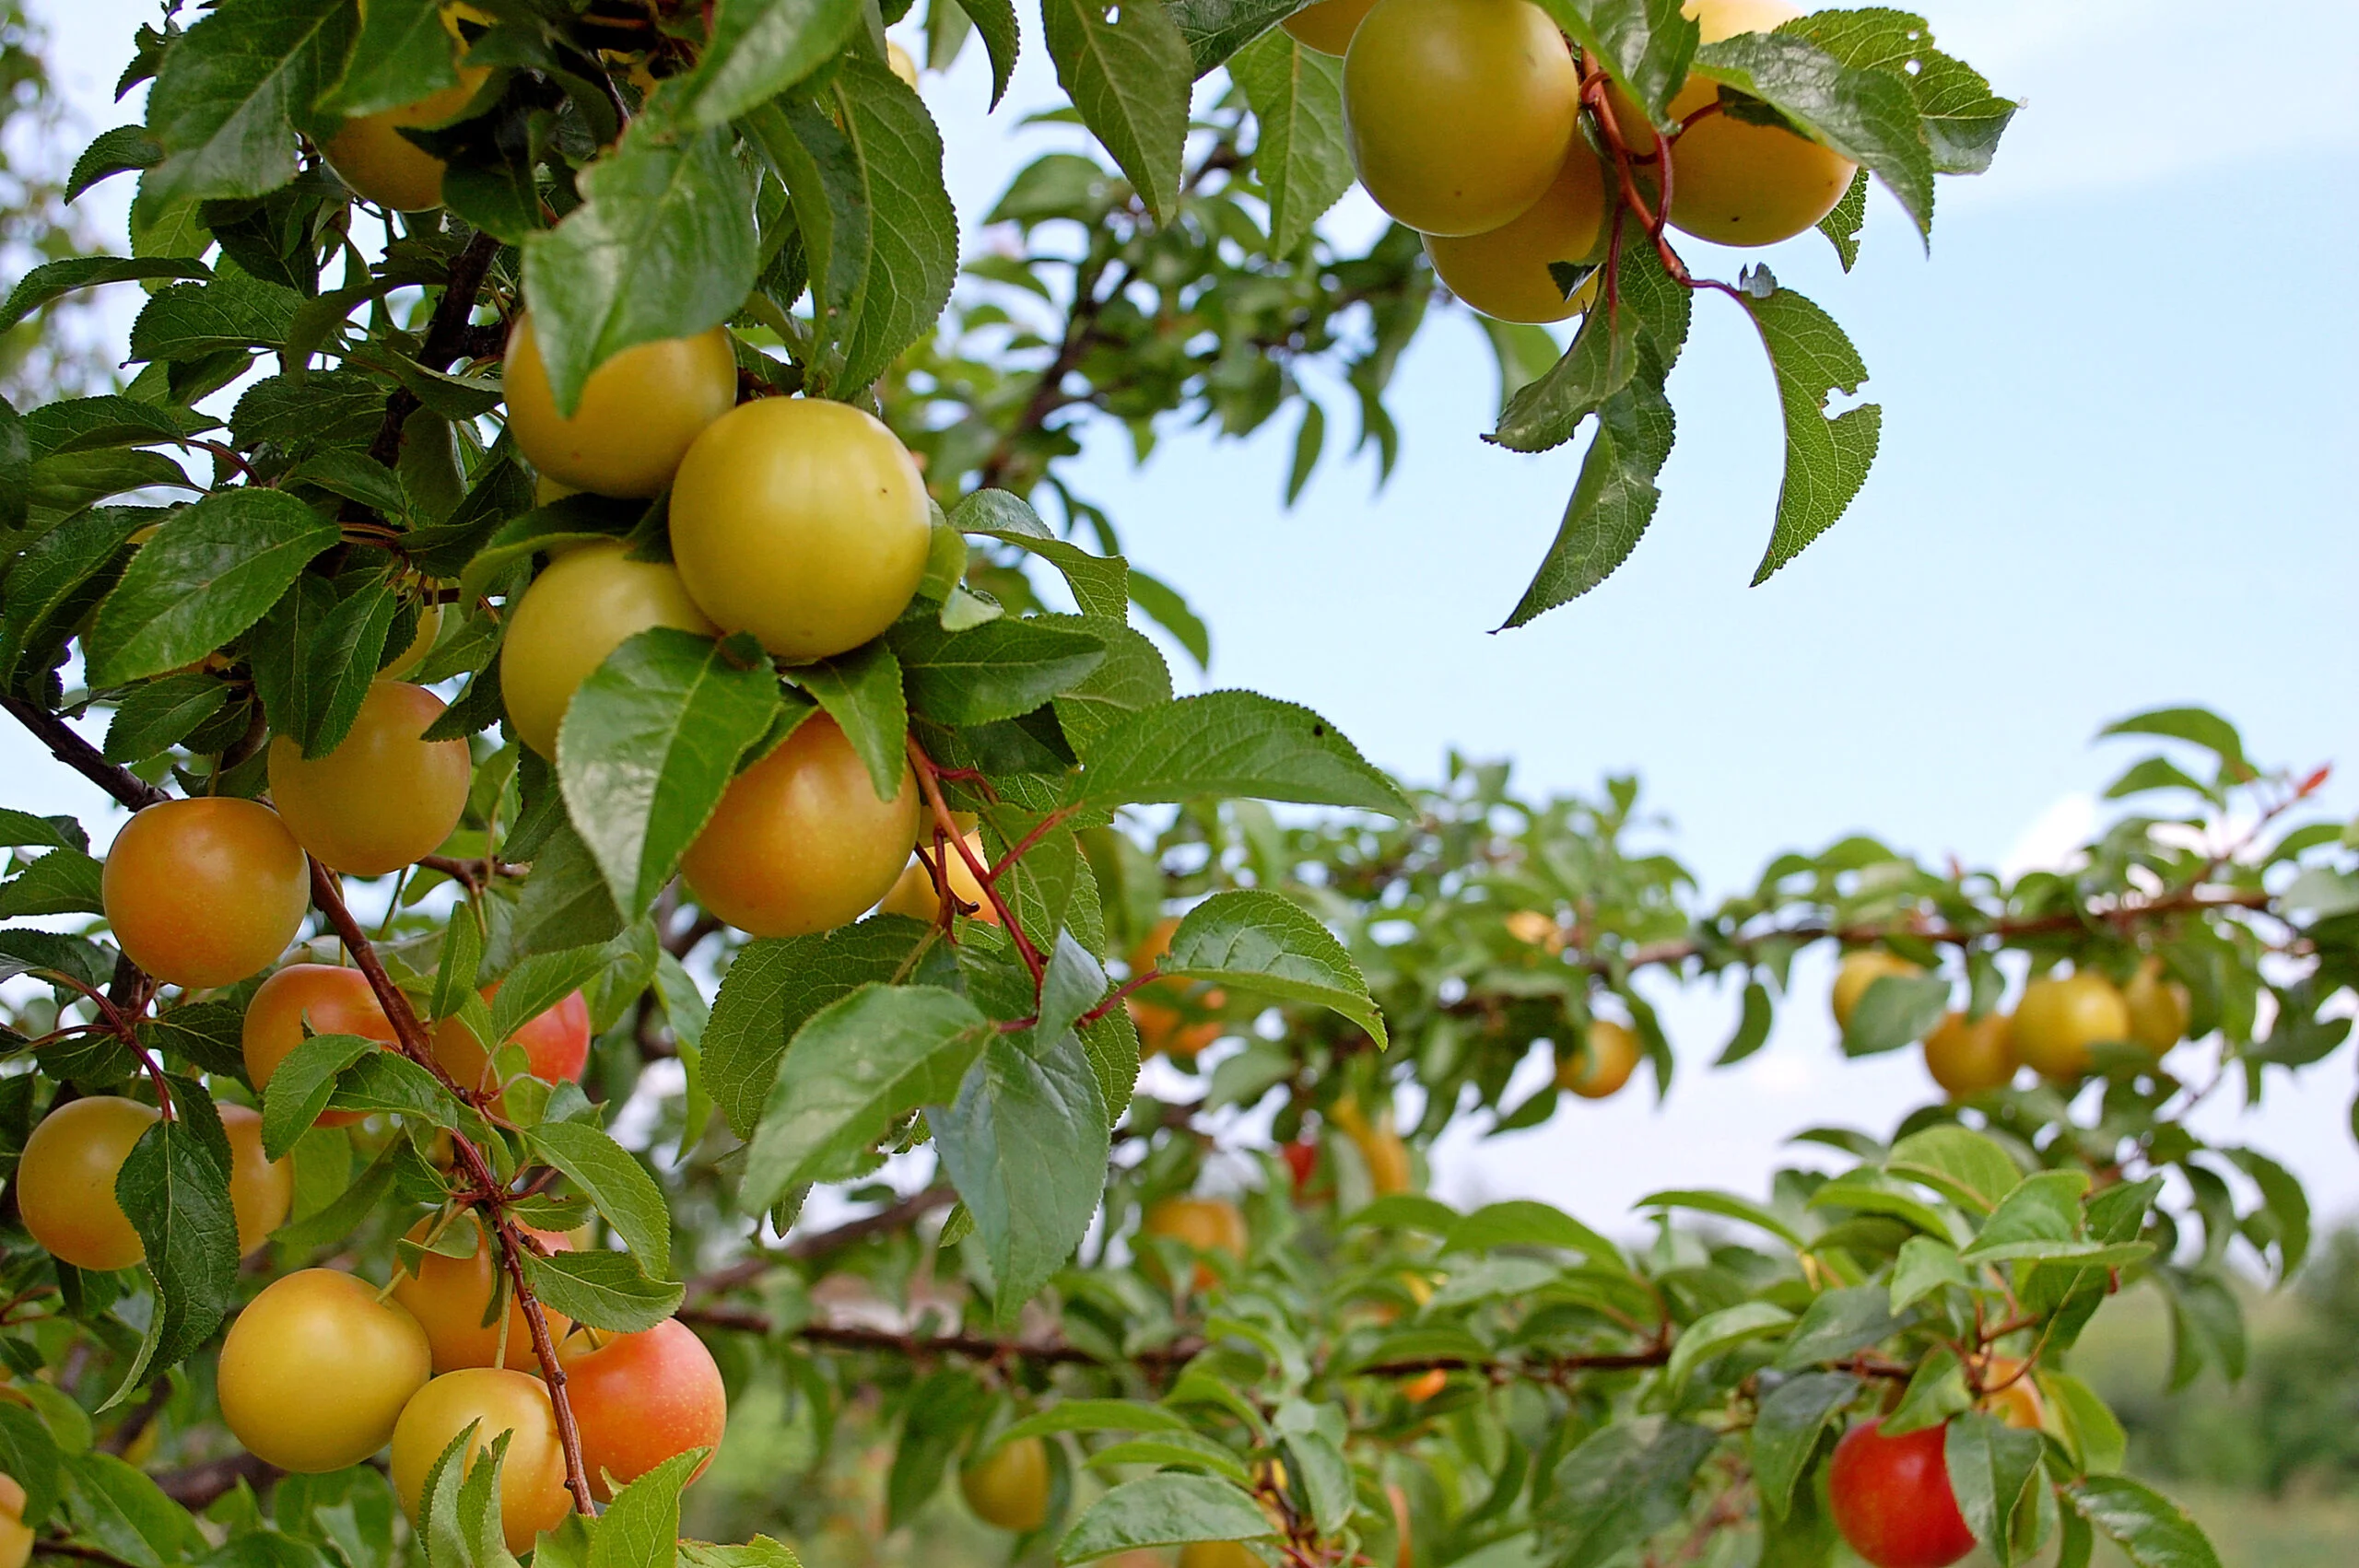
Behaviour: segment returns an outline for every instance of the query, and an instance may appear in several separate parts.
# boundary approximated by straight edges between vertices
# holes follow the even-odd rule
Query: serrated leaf
[[[1057,1544],[1056,1560],[1061,1564],[1086,1562],[1121,1551],[1203,1541],[1243,1541],[1266,1538],[1275,1530],[1244,1489],[1213,1477],[1166,1472],[1121,1483],[1098,1499]]]
[[[1752,582],[1757,587],[1840,519],[1863,485],[1879,447],[1882,412],[1879,404],[1861,404],[1829,420],[1825,412],[1830,392],[1855,393],[1868,373],[1848,339],[1823,310],[1790,289],[1778,288],[1765,298],[1748,294],[1742,300],[1762,335],[1778,382],[1786,431],[1786,461],[1773,536]]]
[[[26,869],[0,887],[0,919],[74,913],[104,913],[100,861],[76,849],[55,849],[32,861]]]
[[[915,921],[885,916],[815,935],[753,941],[738,951],[723,977],[701,1040],[707,1087],[739,1138],[751,1138],[789,1043],[815,1014],[866,986],[890,981],[903,970],[926,930]]]
[[[254,624],[316,555],[338,543],[338,526],[290,497],[268,489],[241,488],[212,495],[170,518],[136,554],[101,605],[89,638],[90,678],[95,685],[118,685],[193,663]]]
[[[383,1041],[353,1035],[325,1034],[305,1038],[275,1067],[263,1092],[261,1137],[265,1157],[276,1160],[285,1157],[326,1108],[339,1075],[366,1054],[384,1047]]]
[[[2023,1179],[1998,1206],[1962,1255],[1967,1263],[1976,1264],[2024,1255],[2023,1249],[2072,1242],[2080,1235],[2081,1218],[2080,1199],[2089,1186],[2087,1172],[2075,1170],[2045,1171]]]
[[[1005,491],[985,488],[968,494],[949,512],[948,525],[961,534],[980,534],[1021,548],[1055,567],[1066,580],[1084,616],[1124,619],[1129,600],[1129,569],[1122,556],[1099,556],[1051,534],[1027,503]]]
[[[1802,1371],[1821,1363],[1842,1360],[1902,1330],[1911,1319],[1891,1313],[1887,1292],[1878,1287],[1864,1286],[1826,1291],[1813,1300],[1795,1327],[1775,1363],[1783,1371]]]
[[[793,678],[837,724],[867,769],[874,790],[881,801],[897,799],[910,771],[907,752],[908,714],[902,669],[890,645],[878,638],[848,652],[794,670]]]
[[[43,263],[26,273],[0,307],[0,332],[9,331],[41,308],[76,290],[111,282],[156,279],[207,279],[211,271],[198,260],[180,257],[120,258],[108,256],[82,256]]]
[[[604,1130],[588,1123],[551,1121],[525,1130],[522,1135],[534,1158],[558,1170],[602,1214],[651,1278],[667,1280],[671,1270],[671,1216],[661,1188],[637,1159]]]
[[[1793,1502],[1795,1484],[1808,1468],[1826,1424],[1860,1392],[1860,1380],[1844,1373],[1807,1373],[1787,1379],[1761,1399],[1749,1439],[1754,1474],[1765,1511],[1773,1515],[1786,1515]]]
[[[1668,370],[1650,341],[1641,340],[1634,349],[1635,366],[1629,380],[1595,407],[1598,426],[1558,532],[1533,579],[1501,629],[1517,627],[1600,585],[1626,561],[1649,525],[1661,498],[1656,482],[1675,438],[1675,417],[1663,390]]]
[[[544,1258],[527,1251],[522,1261],[534,1293],[555,1311],[589,1327],[618,1333],[642,1332],[671,1317],[685,1297],[685,1286],[676,1281],[651,1277],[629,1254],[605,1250],[561,1251]]]
[[[777,683],[767,658],[755,649],[673,627],[655,626],[628,638],[581,683],[566,711],[558,732],[557,771],[570,818],[599,865],[623,919],[635,921],[653,905],[734,778],[737,761],[766,731],[778,707]]]
[[[2143,1484],[2122,1476],[2092,1476],[2063,1491],[2064,1499],[2079,1515],[2117,1545],[2137,1568],[2219,1568],[2219,1559],[2201,1527],[2187,1512]]]
[[[1068,789],[1067,803],[1076,807],[1164,802],[1233,796],[1359,808],[1399,814],[1404,804],[1395,786],[1325,720],[1309,709],[1249,692],[1223,691],[1185,697],[1127,719],[1097,739],[1086,755],[1084,770]]]
[[[754,285],[759,262],[750,188],[724,130],[667,139],[643,119],[578,178],[584,202],[554,228],[532,235],[524,245],[524,278],[534,310],[534,333],[557,410],[571,415],[590,371],[619,351],[641,343],[704,333],[734,315]]]
[[[1823,144],[1870,170],[1893,192],[1922,234],[1929,233],[1932,218],[1934,166],[1921,113],[1906,76],[1894,71],[1850,68],[1805,38],[1784,30],[1740,35],[1697,49],[1692,72],[1764,101]]]
[[[1191,82],[1196,74],[1191,48],[1160,0],[1121,6],[1113,19],[1092,0],[1042,0],[1044,35],[1059,80],[1082,119],[1131,181],[1157,223],[1167,221],[1178,205]]]
[[[297,173],[295,131],[311,128],[311,107],[341,64],[349,46],[354,11],[339,0],[227,0],[175,41],[147,97],[147,124],[169,156],[144,177],[139,204],[151,208],[196,198],[263,195],[288,182]]]
[[[148,1378],[172,1368],[209,1339],[236,1300],[237,1231],[226,1169],[211,1141],[191,1124],[198,1114],[214,1118],[212,1131],[218,1136],[218,1121],[209,1102],[183,1088],[178,1094],[180,1119],[157,1121],[139,1136],[115,1176],[114,1196],[146,1246],[145,1265],[155,1290],[154,1312],[138,1351],[103,1410],[120,1403]]]
[[[1751,1340],[1777,1334],[1793,1323],[1793,1314],[1768,1302],[1745,1302],[1704,1315],[1681,1331],[1661,1375],[1664,1388],[1676,1397],[1698,1364]]]
[[[1979,1412],[1968,1412],[1949,1421],[1944,1435],[1944,1459],[1956,1503],[1970,1528],[2003,1564],[2016,1562],[2014,1520],[2019,1508],[2030,1505],[2026,1494],[2038,1479],[2045,1441],[2039,1433],[2013,1427]]]
[[[1908,1237],[1902,1245],[1893,1265],[1888,1293],[1891,1312],[1898,1316],[1933,1292],[1947,1286],[1969,1287],[1972,1281],[1954,1246],[1932,1237],[1919,1235]]]
[[[1104,1183],[1109,1117],[1097,1070],[1070,1026],[1052,1027],[1045,997],[1040,1028],[992,1034],[954,1093],[928,1100],[928,1120],[944,1169],[973,1218],[978,1239],[991,1260],[998,1316],[1005,1323],[1074,1252],[1095,1215]]]
[[[717,128],[773,99],[831,58],[848,39],[861,14],[857,0],[722,0],[695,72],[663,88],[660,108],[696,129]]]
[[[1301,7],[1301,0],[1167,0],[1167,9],[1189,47],[1196,75],[1200,78],[1224,64],[1255,40],[1267,34],[1285,18]]]
[[[1069,617],[1055,625],[1031,618],[999,618],[965,631],[947,632],[927,616],[911,616],[898,624],[887,636],[899,660],[912,712],[945,725],[975,725],[1020,717],[1082,682],[1106,657],[1098,638],[1076,628]]]
[[[1929,1185],[1959,1204],[1983,1213],[1991,1212],[2023,1179],[2023,1172],[1999,1143],[1984,1135],[1953,1123],[1922,1129],[1895,1143],[1884,1163],[1886,1173]]]
[[[89,189],[114,174],[150,169],[162,161],[166,152],[160,141],[143,125],[125,125],[100,133],[76,158],[65,183],[64,197],[70,204]],[[194,258],[175,258],[188,262]]]
[[[786,1190],[872,1147],[897,1117],[921,1106],[948,1102],[993,1029],[966,997],[935,987],[868,985],[822,1008],[796,1031],[749,1141],[739,1204],[747,1211],[766,1211]]]
[[[322,98],[319,108],[325,113],[349,117],[376,114],[407,106],[460,83],[455,61],[460,46],[445,24],[440,0],[372,0],[361,14],[361,27],[340,78]]]
[[[1252,153],[1254,170],[1265,192],[1270,216],[1270,255],[1288,257],[1310,236],[1315,224],[1350,187],[1355,174],[1344,127],[1343,61],[1307,48],[1281,29],[1272,29],[1228,61],[1229,76],[1242,88],[1254,113],[1259,136]]]
[[[1564,1568],[1596,1568],[1682,1517],[1693,1476],[1717,1441],[1713,1432],[1686,1422],[1643,1421],[1608,1425],[1580,1443],[1555,1469],[1552,1491],[1538,1513],[1542,1537],[1553,1562]]]
[[[1185,979],[1224,979],[1240,983],[1258,995],[1328,1007],[1362,1028],[1381,1050],[1389,1042],[1383,1018],[1367,992],[1367,982],[1343,944],[1305,909],[1279,894],[1263,890],[1232,888],[1203,901],[1181,920],[1157,966],[1164,974]]]
[[[1860,236],[1864,227],[1869,177],[1865,169],[1857,170],[1844,195],[1816,227],[1835,249],[1844,272],[1848,273],[1856,263],[1860,249]]]
[[[135,687],[117,708],[100,750],[109,761],[129,764],[157,755],[179,743],[219,711],[229,700],[229,689],[220,679],[202,672],[180,672]]]
[[[847,391],[864,388],[883,374],[902,351],[933,329],[950,296],[957,270],[957,220],[943,181],[941,135],[920,98],[883,65],[865,60],[849,59],[831,82],[829,96],[857,158],[858,193],[868,213],[869,239],[853,287],[858,308],[839,338],[843,360],[831,384]]]

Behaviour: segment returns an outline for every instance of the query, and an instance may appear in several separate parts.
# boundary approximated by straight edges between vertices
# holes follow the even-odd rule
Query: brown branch
[[[428,370],[442,371],[462,356],[470,345],[470,321],[485,277],[500,245],[497,238],[480,230],[450,263],[444,287],[416,359]],[[420,405],[418,399],[405,388],[399,388],[388,396],[382,423],[367,453],[372,460],[389,468],[398,462],[405,422]]]
[[[1022,1362],[1041,1365],[1072,1364],[1103,1366],[1126,1364],[1159,1371],[1182,1364],[1205,1349],[1203,1340],[1191,1338],[1142,1350],[1114,1363],[1093,1352],[1060,1340],[1030,1341],[960,1333],[922,1335],[847,1325],[810,1324],[793,1331],[793,1337],[808,1343],[846,1351],[884,1352],[919,1361],[951,1357],[978,1362]],[[683,1307],[676,1315],[684,1320],[722,1329],[766,1335],[774,1331],[771,1319],[757,1311],[726,1307]]]
[[[958,829],[941,790],[942,771],[912,735],[906,740],[908,755],[936,824],[938,836],[958,853],[970,871],[1027,967],[1037,990],[1045,976],[1045,960],[994,883],[992,869],[986,867]]]
[[[201,1510],[231,1491],[241,1480],[259,1488],[286,1473],[250,1453],[241,1452],[229,1457],[154,1477],[158,1485],[171,1500],[191,1510]]]
[[[761,1254],[687,1282],[687,1299],[722,1293],[749,1283],[783,1263],[816,1260],[864,1240],[907,1227],[929,1212],[950,1206],[957,1196],[947,1185],[933,1185],[874,1212],[827,1230],[791,1239],[780,1252]]]
[[[505,1208],[504,1187],[477,1146],[455,1129],[452,1133],[453,1152],[472,1185],[472,1199],[481,1211],[485,1228],[498,1242],[501,1264],[527,1325],[549,1397],[566,1463],[568,1487],[581,1514],[595,1514],[578,1430],[566,1392],[568,1375],[557,1356],[543,1308],[531,1290],[522,1267],[523,1238]],[[392,980],[366,934],[345,904],[335,874],[314,860],[311,860],[313,900],[339,935],[386,1014],[403,1053],[428,1071],[463,1104],[474,1104],[481,1097],[455,1082],[433,1055],[430,1038],[406,997]]]
[[[0,705],[47,746],[53,756],[88,779],[126,809],[136,811],[168,799],[168,794],[104,758],[99,750],[58,716],[11,695],[0,694]]]

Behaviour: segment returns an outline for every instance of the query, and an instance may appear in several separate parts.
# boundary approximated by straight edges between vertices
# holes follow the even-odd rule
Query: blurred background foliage
[[[42,34],[18,0],[0,0],[0,280],[10,286],[34,266],[100,248],[65,199],[66,161],[87,134],[67,123],[68,115],[52,83]],[[92,295],[81,290],[41,309],[0,336],[0,394],[20,407],[68,395],[109,390],[115,379],[101,352],[77,320],[91,308]]]

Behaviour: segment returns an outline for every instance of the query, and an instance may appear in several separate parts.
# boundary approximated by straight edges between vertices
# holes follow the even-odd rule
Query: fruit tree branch
[[[484,279],[500,245],[498,238],[479,230],[450,264],[442,295],[437,305],[416,360],[436,373],[447,369],[467,345],[469,324]],[[382,423],[367,453],[374,461],[390,468],[399,458],[403,429],[408,416],[421,406],[418,399],[405,387],[388,395]]]
[[[136,811],[168,799],[166,791],[146,783],[123,767],[106,759],[101,753],[57,715],[11,695],[0,694],[0,706],[46,745],[54,757],[83,776],[128,810]]]

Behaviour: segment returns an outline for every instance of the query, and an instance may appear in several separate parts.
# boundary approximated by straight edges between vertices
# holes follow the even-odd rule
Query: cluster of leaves
[[[2135,822],[2097,844],[2083,872],[2000,888],[1854,844],[1778,863],[1755,895],[1715,911],[1659,856],[1625,854],[1627,787],[1603,806],[1515,807],[1502,776],[1406,800],[1317,714],[1242,692],[1180,697],[1133,603],[1203,656],[1202,630],[1174,594],[1072,534],[1103,520],[1053,474],[1071,407],[1122,419],[1144,453],[1160,415],[1250,430],[1323,357],[1358,396],[1364,436],[1390,453],[1380,394],[1431,294],[1413,241],[1383,235],[1364,256],[1337,256],[1312,231],[1343,186],[1333,67],[1269,31],[1291,0],[1123,6],[1047,0],[1046,43],[1076,111],[1121,177],[1091,158],[1035,164],[1000,204],[1025,245],[1069,221],[1086,242],[969,264],[978,298],[937,333],[958,273],[939,133],[881,50],[898,9],[786,0],[699,7],[492,0],[468,7],[463,63],[430,0],[233,0],[142,33],[125,88],[151,81],[146,123],[106,132],[79,160],[71,191],[136,171],[130,257],[77,257],[30,273],[5,305],[11,325],[76,289],[136,281],[149,287],[122,394],[0,409],[0,706],[134,808],[182,793],[258,794],[274,736],[321,755],[349,733],[370,683],[410,647],[430,606],[440,632],[412,677],[453,698],[433,738],[467,738],[474,788],[457,833],[385,892],[373,936],[317,876],[312,942],[341,944],[370,977],[402,1047],[311,1038],[256,1093],[239,1048],[248,984],[197,997],[160,991],[99,933],[0,930],[16,1062],[0,1077],[0,1160],[65,1095],[146,1082],[176,1114],[141,1140],[117,1191],[147,1247],[142,1273],[89,1274],[41,1255],[11,1229],[0,1347],[53,1382],[0,1409],[0,1463],[46,1539],[137,1566],[224,1559],[377,1568],[396,1534],[371,1473],[275,1479],[220,1452],[207,1350],[243,1287],[216,1097],[257,1103],[269,1152],[296,1164],[277,1260],[414,1258],[416,1221],[464,1206],[497,1219],[511,1290],[580,1322],[624,1330],[678,1310],[740,1328],[816,1403],[843,1398],[877,1359],[1022,1367],[1031,1431],[1141,1433],[1107,1467],[1158,1467],[1109,1491],[1062,1537],[1075,1559],[1158,1540],[1280,1538],[1304,1563],[1339,1562],[1391,1528],[1431,1536],[1437,1562],[1522,1535],[1564,1562],[1601,1561],[1775,1467],[1789,1484],[1757,1495],[1797,1541],[1825,1540],[1801,1484],[1823,1432],[1860,1389],[1901,1368],[1929,1420],[1978,1391],[1977,1357],[2040,1332],[2071,1333],[2105,1270],[2171,1281],[2191,1345],[2226,1345],[2208,1287],[2233,1239],[2298,1257],[2300,1188],[2259,1154],[2211,1150],[2179,1118],[2201,1089],[2114,1063],[2094,1120],[2051,1090],[1928,1114],[1856,1173],[1783,1181],[1769,1207],[1713,1198],[1708,1211],[1760,1223],[1787,1254],[1712,1248],[1684,1232],[1635,1257],[1537,1207],[1450,1216],[1422,1199],[1367,1209],[1349,1140],[1327,1137],[1333,1179],[1301,1215],[1277,1179],[1264,1186],[1254,1255],[1208,1295],[1156,1283],[1191,1275],[1168,1242],[1122,1262],[1132,1205],[1190,1187],[1204,1153],[1193,1117],[1283,1091],[1279,1135],[1345,1124],[1400,1079],[1426,1090],[1421,1143],[1459,1113],[1529,1126],[1555,1099],[1501,1106],[1514,1066],[1535,1048],[1574,1048],[1600,985],[1621,1000],[1667,1083],[1671,1057],[1633,977],[1745,970],[1745,1031],[1732,1058],[1764,1039],[1787,962],[1829,936],[1963,954],[1986,1007],[2001,951],[2112,967],[2157,950],[2198,993],[2201,1026],[2258,1087],[2267,1065],[2315,1063],[2341,1044],[2330,1007],[2354,977],[2353,872],[2331,829],[2281,841],[2265,860],[2178,847],[2160,824]],[[531,472],[497,419],[504,329],[528,300],[559,405],[621,349],[729,323],[746,393],[871,396],[927,459],[938,503],[931,567],[907,614],[878,639],[786,669],[744,640],[655,629],[624,642],[577,693],[553,761],[502,731],[498,656],[509,610],[550,550],[585,538],[662,557],[665,507],[576,497],[536,506]],[[850,738],[883,795],[915,764],[936,854],[979,818],[992,922],[877,916],[819,936],[741,943],[693,906],[675,872],[733,776],[824,711]],[[1922,223],[1934,170],[1986,158],[2005,112],[1911,18],[1699,53],[1664,0],[1550,7],[1657,112],[1689,64],[1859,154]],[[816,1184],[867,1183],[896,1155],[931,1147],[961,1320],[1004,1329],[1045,1291],[1061,1337],[862,1337],[798,1289],[847,1246],[791,1229]],[[1600,419],[1590,466],[1669,439],[1640,392],[1675,356],[1689,308],[1676,255],[1635,244],[1616,253],[1614,305],[1511,404],[1501,426],[1537,449]],[[2108,1469],[2101,1422],[2035,1452],[1973,1420],[1994,1480],[1975,1512],[1994,1544],[2092,1520],[2151,1561],[2182,1549],[2179,1527]],[[1137,1094],[1124,954],[1174,916],[1157,977],[1250,1027],[1201,1103]],[[316,153],[342,124],[485,75],[455,123],[414,137],[447,163],[441,214],[397,218],[359,204]],[[426,1028],[447,1019],[507,1051],[518,1028],[559,997],[586,992],[600,1050],[582,1089],[518,1083],[496,1108],[431,1065]],[[81,824],[0,812],[0,919],[103,913],[102,883]],[[554,1562],[791,1562],[782,1548],[675,1548],[678,1467],[543,1541]],[[415,1541],[429,1568],[504,1568],[489,1469],[440,1476]],[[921,1498],[949,1456],[1017,1410],[948,1383],[913,1393],[897,1495]],[[1422,1363],[1462,1380],[1447,1433],[1352,1381]],[[1930,992],[1881,981],[1848,1044],[1877,1050],[1921,1031]],[[2268,788],[2212,720],[2149,718],[2220,755],[2220,779],[2133,776],[2138,785]],[[1737,1433],[1807,1376],[1823,1410],[1769,1459]],[[658,1139],[614,1135],[649,1059],[682,1065]],[[1819,332],[1813,307],[1758,282],[1740,291],[1776,348]],[[1013,11],[959,1],[1003,88],[1019,46]],[[513,1226],[589,1223],[609,1245],[551,1257],[514,1246]],[[1415,1354],[1360,1320],[1339,1279],[1408,1293],[1389,1305]],[[1189,157],[1191,83],[1226,64],[1233,88]],[[1280,826],[1260,802],[1396,815]],[[161,1481],[118,1457],[150,1431],[172,1444]],[[2185,1175],[2194,1205],[2150,1214],[2154,1173]],[[1800,462],[1824,387],[1789,386]],[[1305,413],[1297,485],[1316,462],[1324,414]],[[1583,491],[1651,507],[1626,471]],[[1042,610],[1034,577],[1054,572],[1074,614]],[[1044,486],[1065,502],[1062,535],[1028,503]],[[1532,343],[1502,334],[1503,362],[1532,368]],[[95,747],[65,720],[111,714]]]

